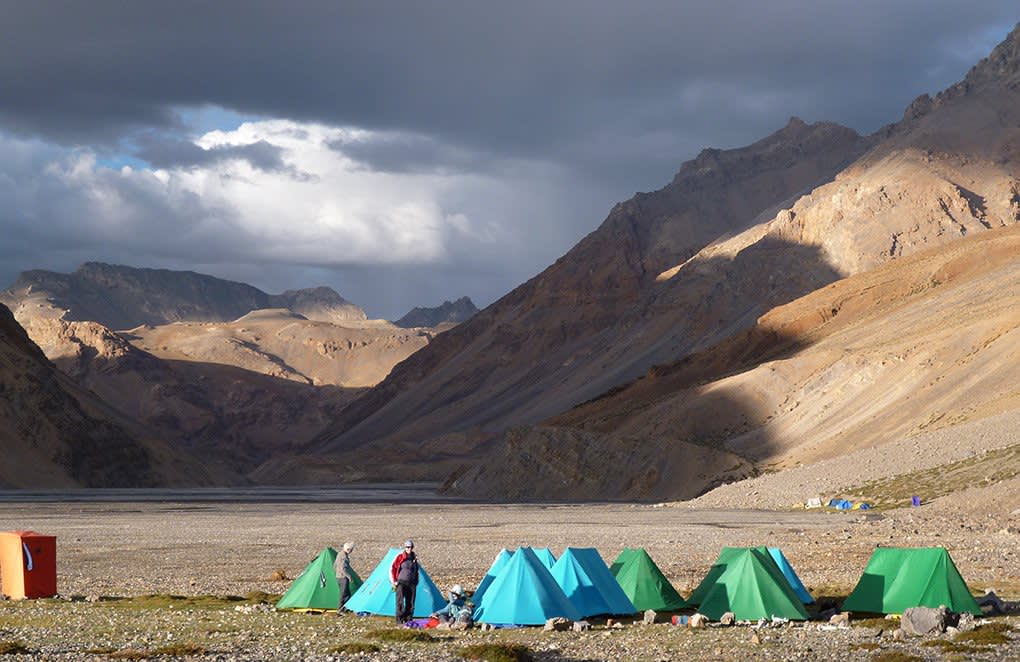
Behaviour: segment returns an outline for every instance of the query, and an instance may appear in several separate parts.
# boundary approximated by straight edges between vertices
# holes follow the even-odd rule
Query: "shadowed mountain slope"
[[[423,441],[480,428],[479,441],[498,456],[505,441],[491,435],[510,427],[534,424],[646,373],[650,366],[675,362],[745,332],[766,312],[845,277],[866,272],[922,251],[1020,221],[1020,68],[1018,28],[963,80],[934,98],[921,97],[908,108],[901,121],[866,139],[835,125],[807,125],[795,120],[775,135],[741,150],[707,150],[683,167],[668,187],[616,206],[602,225],[550,268],[395,368],[389,378],[345,410],[337,434],[311,450],[328,454],[367,443],[373,453],[399,448],[410,455]],[[695,430],[677,430],[673,439],[722,453],[703,477],[680,490],[665,486],[662,476],[628,469],[635,485],[605,487],[618,495],[692,494],[719,479],[781,455],[790,444],[778,429],[738,443],[756,416],[759,393],[689,393],[717,429],[707,435]],[[625,442],[584,438],[574,431],[568,446],[577,449],[575,461],[617,447],[618,466],[638,449],[639,434]],[[911,423],[887,429],[887,433],[909,434]],[[692,454],[679,452],[676,465],[686,463]],[[655,463],[654,451],[637,465]],[[845,377],[854,378],[854,369],[844,366]],[[564,494],[577,496],[567,480]],[[555,438],[539,456],[558,444]]]
[[[784,204],[832,177],[866,148],[869,143],[849,129],[830,124],[808,125],[793,119],[786,128],[752,146],[735,150],[707,150],[683,167],[669,186],[616,206],[601,227],[545,271],[466,322],[442,334],[427,347],[396,367],[387,379],[346,410],[338,426],[342,432],[322,447],[326,452],[343,450],[371,440],[410,441],[479,426],[491,429],[538,421],[643,373],[652,364],[670,360],[705,336],[751,322],[764,304],[750,300],[735,309],[721,311],[712,319],[694,319],[667,297],[688,297],[655,280],[660,272],[691,257],[722,235],[742,230],[760,218],[769,218]],[[772,288],[773,306],[839,277],[827,264],[804,264],[803,275]]]
[[[4,454],[0,467],[0,487],[137,487],[161,485],[199,485],[212,483],[212,477],[200,464],[181,452],[152,439],[140,440],[138,429],[129,431],[131,424],[91,393],[83,389],[59,372],[30,339],[5,306],[0,305],[0,405],[0,441]]]
[[[839,456],[856,450],[1020,408],[1020,388],[1013,377],[1020,366],[1020,226],[1015,225],[963,239],[840,281],[770,311],[754,327],[679,362],[653,368],[644,378],[547,421],[544,426],[508,432],[488,457],[452,480],[447,488],[454,493],[503,499],[594,498],[660,499],[693,497],[722,482]]]

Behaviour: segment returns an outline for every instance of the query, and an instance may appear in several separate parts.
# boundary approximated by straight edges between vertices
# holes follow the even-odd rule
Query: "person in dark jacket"
[[[351,596],[350,586],[353,576],[353,572],[350,561],[350,555],[354,548],[354,542],[346,542],[342,549],[343,553],[338,578],[340,593],[340,599],[338,608],[338,612],[344,609],[345,604]]]
[[[398,624],[404,624],[413,618],[415,597],[419,574],[419,565],[414,549],[414,544],[412,540],[407,540],[404,545],[404,550],[395,558],[390,570],[390,580],[395,593],[396,605],[396,620]]]

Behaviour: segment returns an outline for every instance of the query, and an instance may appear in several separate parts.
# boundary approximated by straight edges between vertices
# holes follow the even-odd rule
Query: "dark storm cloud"
[[[543,268],[598,224],[615,201],[665,185],[683,162],[704,148],[746,145],[782,127],[792,114],[810,121],[833,120],[867,133],[896,120],[913,97],[955,83],[1020,20],[1016,1],[902,0],[722,0],[708,1],[529,0],[481,3],[475,0],[327,2],[180,1],[176,2],[0,2],[0,238],[0,288],[27,267],[69,270],[90,258],[149,267],[188,268],[251,282],[271,292],[325,281],[373,313],[396,319],[410,308],[468,294],[483,306]],[[251,179],[278,185],[265,172],[304,182],[281,151],[282,141],[199,147],[191,134],[224,124],[192,120],[203,109],[234,118],[283,119],[370,130],[328,143],[363,170],[421,187],[436,178],[436,218],[466,217],[468,232],[446,231],[442,263],[388,264],[349,261],[349,242],[328,251],[335,261],[314,260],[292,235],[312,224],[308,218],[283,218],[295,231],[267,243],[264,229],[243,216],[234,199],[174,180],[167,186],[142,169],[124,173],[101,167],[128,156],[199,179],[208,171],[223,178],[224,162],[242,160],[258,171]],[[280,186],[281,199],[302,203],[309,194]],[[100,155],[100,166],[88,167],[88,154]]]
[[[241,112],[413,133],[499,153],[564,156],[607,130],[635,139],[666,130],[682,131],[695,114],[707,111],[721,119],[703,128],[702,145],[741,143],[776,128],[790,114],[844,122],[867,132],[895,119],[912,96],[949,84],[962,75],[975,56],[965,45],[989,46],[989,29],[1000,39],[1018,18],[1015,2],[964,3],[935,0],[677,2],[670,0],[629,3],[589,1],[482,3],[464,0],[435,3],[403,2],[296,3],[206,2],[145,3],[93,2],[7,3],[0,27],[0,121],[9,128],[72,142],[90,142],[143,126],[173,127],[178,119],[168,108],[212,103]],[[728,112],[742,119],[736,126],[725,118]]]
[[[226,145],[204,148],[190,141],[172,137],[154,137],[147,134],[134,138],[136,148],[134,155],[157,168],[193,168],[211,165],[230,160],[242,160],[248,162],[251,167],[266,172],[287,172],[288,166],[283,162],[282,149],[263,140],[243,145]]]

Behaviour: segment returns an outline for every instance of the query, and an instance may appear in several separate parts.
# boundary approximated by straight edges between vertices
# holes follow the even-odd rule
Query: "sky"
[[[23,269],[73,270],[84,261],[191,270],[249,283],[272,293],[327,284],[375,318],[396,319],[415,306],[432,306],[467,295],[482,308],[547,267],[600,224],[615,203],[666,185],[682,164],[703,149],[746,146],[782,127],[794,115],[809,122],[834,121],[867,134],[898,120],[912,99],[956,83],[1020,21],[1016,1],[846,0],[666,0],[364,1],[71,2],[0,0],[0,288],[11,285]]]

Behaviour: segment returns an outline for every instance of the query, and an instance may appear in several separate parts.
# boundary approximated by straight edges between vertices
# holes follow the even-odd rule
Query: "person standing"
[[[350,586],[353,576],[353,570],[350,563],[350,555],[354,548],[354,542],[345,542],[342,549],[343,552],[338,580],[339,581],[340,597],[338,608],[338,612],[344,609],[344,606],[351,596]]]
[[[390,569],[390,580],[395,593],[396,605],[396,620],[398,624],[404,624],[413,618],[415,597],[419,574],[419,565],[414,549],[414,544],[412,540],[407,540],[404,545],[404,550],[394,560]]]

